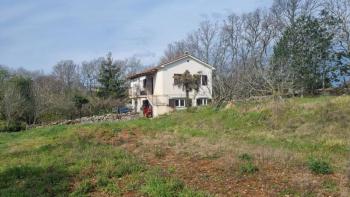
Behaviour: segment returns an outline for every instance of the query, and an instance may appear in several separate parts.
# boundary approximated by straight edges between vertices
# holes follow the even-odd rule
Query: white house
[[[128,77],[130,81],[129,97],[131,97],[133,109],[137,112],[142,112],[145,107],[152,109],[152,113],[154,117],[171,112],[177,109],[185,109],[186,93],[182,88],[174,84],[174,75],[181,75],[187,70],[193,75],[200,75],[200,87],[199,91],[194,91],[190,92],[191,106],[197,106],[206,105],[212,100],[212,74],[214,67],[188,54],[182,55],[184,56],[179,57],[174,60],[146,70],[140,73],[135,74]]]

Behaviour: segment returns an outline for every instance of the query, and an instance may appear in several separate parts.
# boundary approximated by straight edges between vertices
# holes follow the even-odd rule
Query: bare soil
[[[200,156],[196,152],[202,151],[200,146],[198,149],[192,147],[192,151],[185,153],[181,148],[191,147],[191,141],[184,141],[168,134],[155,134],[136,131],[123,131],[113,138],[105,139],[108,143],[121,146],[126,150],[136,155],[152,166],[157,166],[172,172],[174,176],[184,181],[186,185],[199,190],[206,191],[216,196],[347,196],[346,179],[344,175],[336,173],[331,175],[317,175],[313,174],[304,166],[298,163],[287,166],[283,163],[258,159],[255,163],[259,170],[251,174],[242,174],[239,167],[243,163],[237,159],[237,153],[221,149],[220,154],[213,154],[206,157]],[[325,186],[325,182],[336,183],[336,186],[330,188]],[[221,147],[215,143],[205,145],[211,152],[210,146],[215,147]],[[126,193],[124,196],[132,196],[133,194]],[[278,157],[274,159],[278,162]]]

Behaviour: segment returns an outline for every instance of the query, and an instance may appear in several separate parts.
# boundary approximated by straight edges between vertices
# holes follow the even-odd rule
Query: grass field
[[[151,120],[145,119],[114,123],[105,123],[70,126],[58,126],[36,129],[18,133],[0,133],[0,196],[161,196],[300,196],[349,196],[350,128],[350,96],[335,97],[297,98],[281,101],[240,102],[230,109],[216,109],[210,107],[179,112]]]

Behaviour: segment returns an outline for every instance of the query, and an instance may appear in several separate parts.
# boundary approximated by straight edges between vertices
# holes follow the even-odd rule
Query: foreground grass
[[[220,109],[210,108],[194,109],[189,112],[183,111],[151,120],[144,119],[115,123],[107,123],[73,126],[57,126],[49,128],[37,129],[19,133],[0,133],[0,196],[42,196],[63,195],[81,196],[88,195],[97,196],[101,195],[112,196],[128,195],[135,196],[206,196],[207,194],[193,190],[189,187],[170,170],[147,164],[140,152],[133,154],[116,144],[114,138],[123,131],[141,131],[150,138],[146,141],[134,142],[142,151],[155,150],[154,157],[160,161],[169,153],[162,148],[164,143],[184,156],[188,155],[192,158],[203,152],[199,159],[213,161],[222,157],[226,159],[232,157],[242,161],[230,163],[223,170],[230,173],[234,171],[233,178],[239,179],[246,174],[254,179],[254,173],[265,173],[267,163],[275,168],[291,168],[290,173],[315,173],[321,182],[321,188],[312,189],[309,193],[301,193],[305,188],[288,188],[278,191],[281,196],[287,195],[298,196],[317,194],[324,194],[337,195],[342,192],[341,183],[328,177],[323,178],[321,174],[333,173],[342,175],[347,174],[350,148],[350,96],[340,97],[297,98],[279,102],[274,101],[252,102],[240,102],[230,109]],[[161,138],[169,135],[175,138],[165,139]],[[150,140],[156,141],[147,147]],[[246,156],[241,158],[243,152]],[[249,157],[256,158],[254,161]]]
[[[85,132],[80,133],[80,127],[74,127],[56,126],[56,127],[41,129],[35,129],[27,132],[6,134],[0,134],[0,196],[68,196],[103,195],[118,196],[128,192],[137,195],[148,194],[151,196],[189,196],[186,194],[193,194],[199,196],[205,196],[205,194],[193,191],[185,186],[181,180],[175,178],[160,169],[148,166],[144,162],[120,148],[94,140],[93,136]],[[104,130],[105,134],[111,136],[116,132],[112,130]]]

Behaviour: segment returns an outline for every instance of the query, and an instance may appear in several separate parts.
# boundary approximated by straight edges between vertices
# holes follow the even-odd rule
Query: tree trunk
[[[190,91],[186,90],[186,100],[185,105],[188,110],[189,106],[189,99],[190,101],[189,96],[189,92]]]

